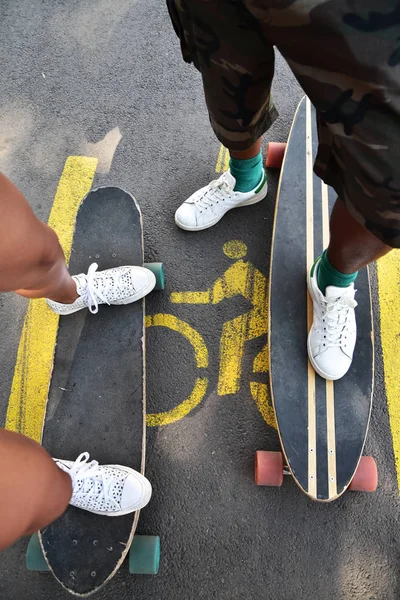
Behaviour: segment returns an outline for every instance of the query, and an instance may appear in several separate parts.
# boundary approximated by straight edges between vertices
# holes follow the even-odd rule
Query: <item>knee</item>
[[[60,470],[53,460],[43,448],[39,447],[32,472],[33,477],[30,483],[31,494],[30,497],[30,509],[26,523],[24,535],[32,533],[51,523],[64,513],[69,503],[72,493],[72,485],[70,476],[66,473]]]
[[[49,455],[40,445],[24,436],[0,429],[0,480],[4,478],[0,486],[4,491],[0,500],[0,547],[5,547],[21,537],[48,525],[62,514],[68,505],[72,492],[71,480],[68,474],[61,471]]]
[[[21,289],[29,289],[36,284],[46,278],[53,268],[57,268],[61,261],[64,262],[64,256],[56,234],[50,227],[41,222],[37,221],[29,232],[21,231],[8,242],[3,251],[0,246],[0,292],[6,292]]]

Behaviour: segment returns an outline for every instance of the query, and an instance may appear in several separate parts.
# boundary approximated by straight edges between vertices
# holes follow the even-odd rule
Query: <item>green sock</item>
[[[244,192],[248,192],[254,189],[261,181],[263,177],[262,156],[261,152],[254,157],[249,159],[240,159],[230,158],[230,171],[236,180],[235,191]]]
[[[334,268],[331,264],[327,256],[327,251],[325,250],[321,256],[321,259],[318,265],[317,279],[318,287],[325,296],[326,287],[331,286],[344,288],[349,286],[353,282],[354,282],[358,274],[358,271],[351,274],[344,274]]]

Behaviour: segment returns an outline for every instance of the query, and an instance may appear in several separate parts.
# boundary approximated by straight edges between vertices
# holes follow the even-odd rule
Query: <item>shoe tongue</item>
[[[72,279],[76,282],[77,292],[80,296],[82,295],[85,290],[86,286],[86,277],[83,273],[78,275],[72,276]]]
[[[62,462],[60,461],[55,461],[58,467],[62,470],[66,472],[70,472],[70,468]]]
[[[353,297],[354,295],[354,285],[352,282],[348,287],[342,288],[344,287],[328,286],[326,287],[325,292],[325,298],[328,300],[334,301],[345,294],[345,293],[350,291],[351,290]]]
[[[222,176],[222,177],[228,184],[233,190],[235,186],[236,185],[236,181],[235,177],[231,174],[230,170],[227,170]]]

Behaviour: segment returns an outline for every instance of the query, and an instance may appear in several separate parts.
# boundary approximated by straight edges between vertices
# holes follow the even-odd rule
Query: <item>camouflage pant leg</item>
[[[279,49],[318,111],[319,137],[320,144],[315,166],[316,173],[335,189],[353,216],[376,236],[390,246],[400,248],[400,2],[395,0],[257,0],[246,0],[246,4],[253,15],[263,24],[266,35]]]
[[[218,138],[230,149],[247,149],[268,127],[276,116],[269,96],[273,67],[273,45],[277,46],[288,62],[299,82],[316,107],[318,114],[320,145],[315,167],[317,174],[336,190],[353,216],[376,236],[390,246],[400,247],[400,168],[399,164],[400,116],[400,1],[394,0],[260,0],[168,0],[178,26],[185,60],[192,60],[202,74],[211,121]]]
[[[188,62],[193,62],[202,75],[206,101],[212,126],[216,135],[225,146],[232,150],[244,150],[251,146],[271,125],[278,114],[272,103],[270,92],[274,71],[274,52],[272,44],[267,40],[257,20],[246,8],[242,0],[166,0],[174,27],[180,39],[183,57]]]

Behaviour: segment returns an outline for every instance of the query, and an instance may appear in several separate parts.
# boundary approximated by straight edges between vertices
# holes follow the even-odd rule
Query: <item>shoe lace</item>
[[[86,277],[86,286],[82,294],[82,296],[86,302],[90,312],[95,315],[98,311],[98,305],[99,301],[103,302],[109,305],[111,304],[107,299],[108,292],[112,289],[118,289],[121,287],[120,274],[118,271],[112,274],[108,271],[104,272],[97,272],[98,264],[96,263],[92,263],[89,268]]]
[[[211,182],[203,194],[194,200],[194,204],[198,207],[202,209],[207,209],[213,206],[215,202],[217,203],[225,201],[226,193],[232,193],[232,189],[228,182],[222,178]]]
[[[114,499],[110,491],[112,480],[105,477],[103,470],[99,469],[99,463],[94,460],[88,462],[90,453],[86,452],[79,455],[70,470],[70,475],[72,479],[73,487],[73,494],[83,500],[88,502],[93,499],[99,500],[112,505],[114,508],[118,509],[119,505]],[[79,482],[82,485],[79,487]]]
[[[323,346],[327,346],[331,347],[336,346],[341,346],[348,324],[348,317],[350,309],[354,309],[357,305],[356,299],[346,294],[345,294],[335,300],[329,299],[324,299],[322,310],[322,319],[324,335],[323,334],[324,339]]]

